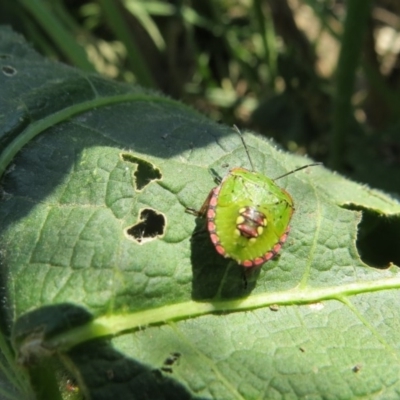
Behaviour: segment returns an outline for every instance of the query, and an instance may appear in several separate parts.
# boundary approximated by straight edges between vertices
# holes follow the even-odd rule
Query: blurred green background
[[[248,128],[274,139],[284,148],[299,154],[307,154],[349,177],[398,196],[400,188],[400,0],[164,0],[3,0],[0,4],[0,23],[8,25],[25,36],[39,52],[50,58],[71,64],[86,71],[95,71],[111,78],[155,89],[191,105],[211,118],[229,125],[236,124],[243,129]]]

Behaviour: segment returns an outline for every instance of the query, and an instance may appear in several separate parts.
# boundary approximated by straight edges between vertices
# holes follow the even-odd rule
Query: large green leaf
[[[400,204],[382,193],[357,184],[317,166],[276,181],[293,196],[295,207],[290,236],[279,257],[248,275],[248,285],[244,284],[242,267],[216,254],[202,221],[184,212],[186,207],[199,208],[214,185],[210,169],[223,176],[234,166],[250,167],[238,134],[228,127],[219,126],[180,103],[142,89],[116,83],[41,59],[17,36],[4,28],[0,33],[1,89],[0,171],[4,171],[0,207],[0,240],[3,326],[6,334],[10,328],[19,363],[34,370],[42,359],[59,358],[75,377],[83,394],[92,399],[194,398],[211,399],[296,399],[399,398],[400,356],[397,336],[400,326],[399,275],[397,266],[379,270],[361,260],[356,244],[358,226],[364,213],[399,224]],[[278,151],[271,142],[246,132],[245,137],[256,169],[273,178],[311,161]]]

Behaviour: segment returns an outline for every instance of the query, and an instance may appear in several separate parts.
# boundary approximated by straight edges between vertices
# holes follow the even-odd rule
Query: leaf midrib
[[[55,336],[45,341],[44,345],[59,350],[65,351],[83,342],[97,338],[116,335],[122,332],[133,330],[151,325],[163,324],[169,321],[186,319],[208,314],[222,312],[236,312],[256,309],[274,304],[282,305],[305,304],[320,302],[326,300],[335,300],[344,302],[347,297],[365,293],[387,290],[400,289],[400,276],[354,283],[338,286],[319,288],[309,288],[301,289],[297,288],[286,291],[253,295],[246,298],[223,301],[200,302],[190,301],[126,314],[101,316],[86,324]]]

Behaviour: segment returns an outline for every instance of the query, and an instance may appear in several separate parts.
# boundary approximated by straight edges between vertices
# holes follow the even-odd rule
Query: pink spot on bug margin
[[[277,243],[273,246],[272,250],[270,250],[261,257],[257,257],[256,259],[252,260],[245,260],[239,263],[244,267],[249,268],[259,266],[269,261],[276,256],[279,251],[281,250],[282,246],[287,239],[290,229],[290,227],[287,227],[286,231],[284,232],[280,238],[278,243]]]

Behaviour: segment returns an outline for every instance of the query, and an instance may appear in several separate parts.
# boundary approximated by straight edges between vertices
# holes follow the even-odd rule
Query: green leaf
[[[187,206],[198,210],[214,184],[210,169],[223,176],[233,167],[251,168],[239,137],[231,128],[217,125],[180,103],[136,87],[116,83],[41,59],[16,35],[5,29],[0,31],[1,88],[0,171],[4,171],[0,207],[0,257],[4,298],[2,305],[3,327],[10,326],[19,363],[34,372],[37,364],[49,357],[59,360],[79,384],[81,394],[91,398],[251,399],[298,398],[397,398],[400,387],[399,347],[397,338],[400,318],[398,291],[400,284],[398,267],[376,268],[360,258],[357,233],[363,214],[373,215],[373,223],[384,218],[399,227],[400,204],[385,194],[362,186],[320,167],[311,168],[276,181],[292,195],[295,208],[289,237],[279,257],[249,274],[247,288],[243,282],[243,268],[217,254],[201,221],[184,212]],[[273,178],[311,161],[279,151],[271,142],[249,133],[244,135],[256,169]]]

